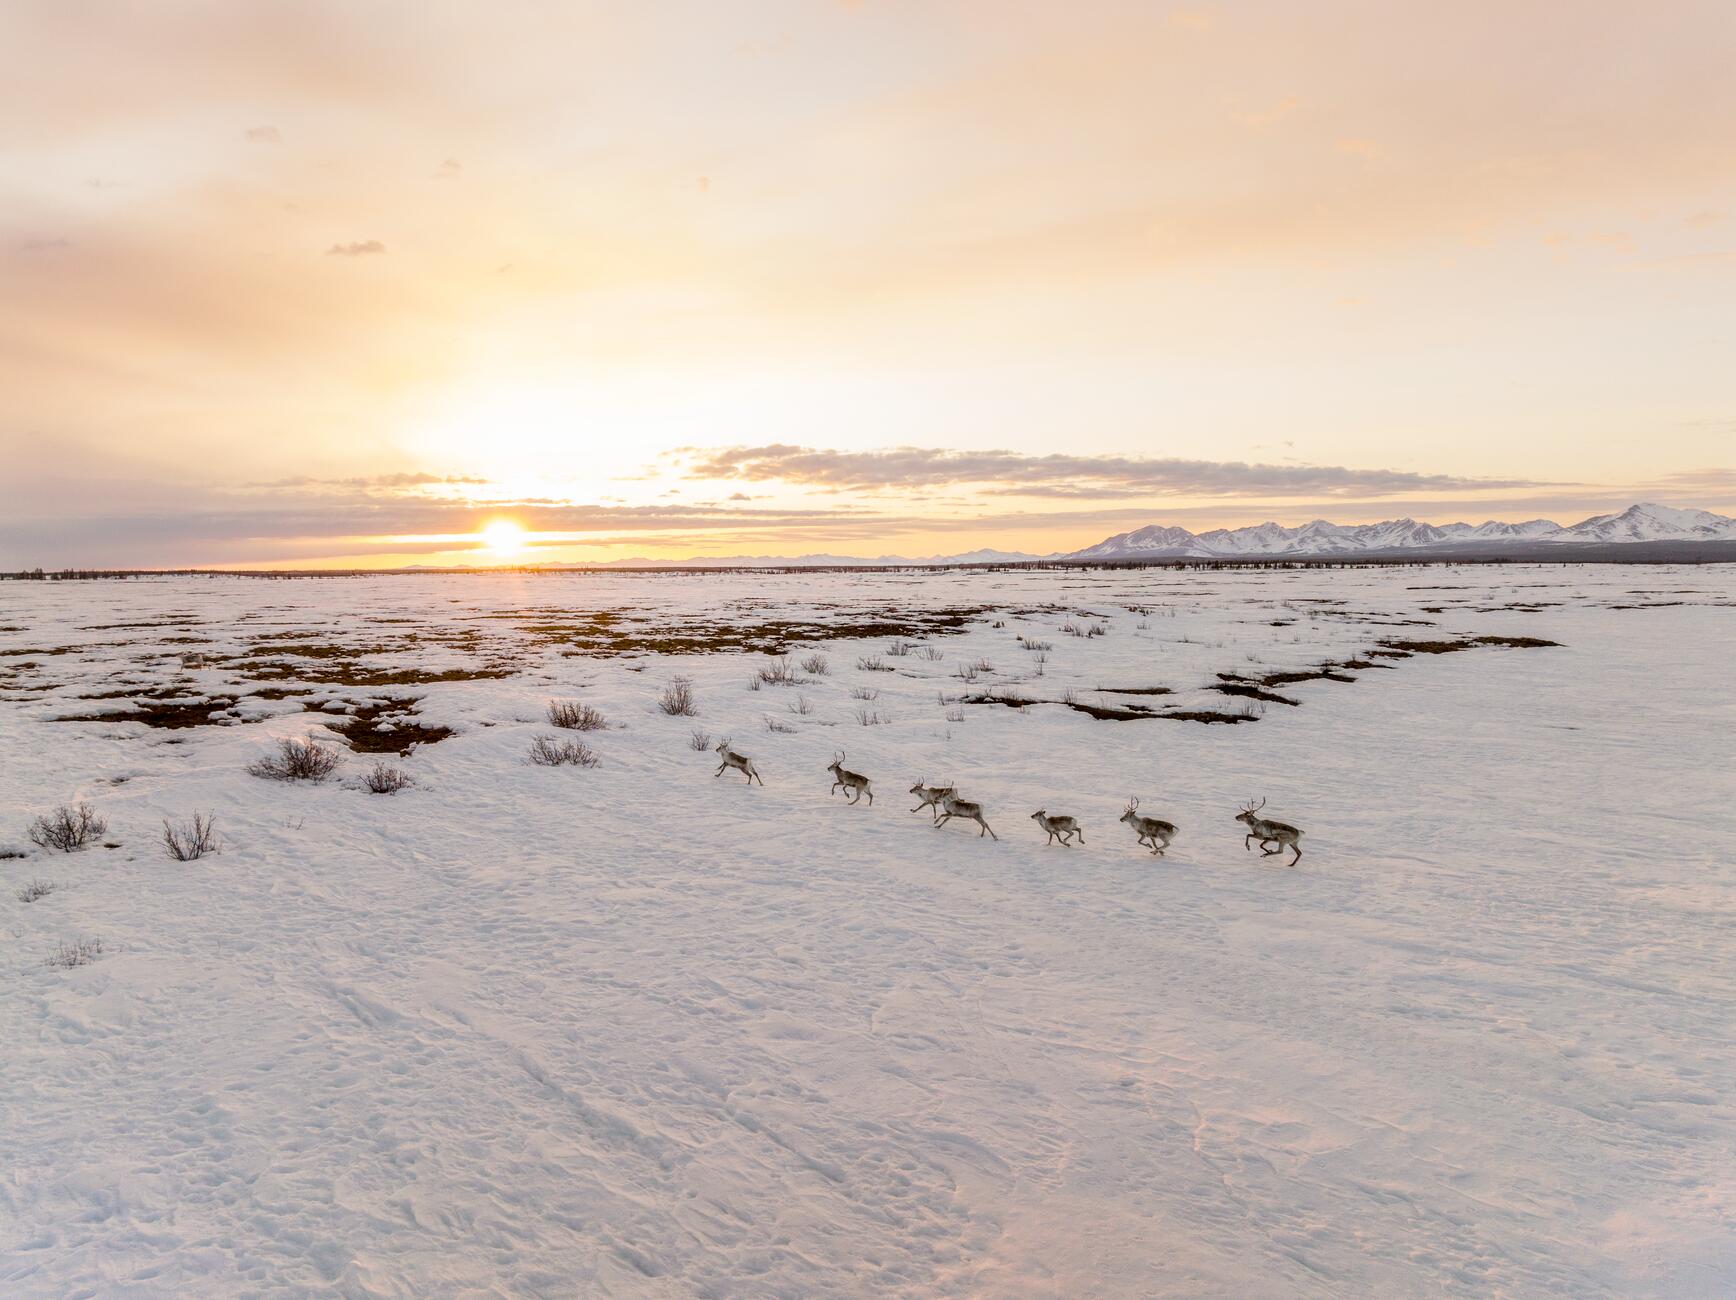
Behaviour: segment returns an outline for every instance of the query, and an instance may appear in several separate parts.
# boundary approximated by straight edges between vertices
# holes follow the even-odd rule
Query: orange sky
[[[1736,7],[1726,3],[1002,3],[290,4],[8,0],[0,25],[0,566],[489,562],[470,537],[488,520],[511,519],[539,534],[535,558],[1069,549],[1146,522],[1206,527],[1264,520],[1580,516],[1646,498],[1727,510],[1736,498]]]

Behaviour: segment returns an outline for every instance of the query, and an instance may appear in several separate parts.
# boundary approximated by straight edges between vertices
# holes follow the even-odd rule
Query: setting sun
[[[498,520],[485,525],[480,531],[479,536],[483,547],[499,556],[512,556],[524,551],[528,541],[528,534],[520,525],[509,520]]]

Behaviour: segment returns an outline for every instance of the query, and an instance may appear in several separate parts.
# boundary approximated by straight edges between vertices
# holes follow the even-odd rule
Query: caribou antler
[[[1257,812],[1264,807],[1266,800],[1263,796],[1257,804],[1251,801],[1244,803],[1243,808],[1244,812],[1252,813]]]
[[[1136,811],[1138,807],[1139,801],[1137,796],[1130,797],[1127,812]]]

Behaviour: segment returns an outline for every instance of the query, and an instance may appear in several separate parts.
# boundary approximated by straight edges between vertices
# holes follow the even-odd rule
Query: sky
[[[1565,523],[1642,499],[1732,512],[1736,497],[1736,6],[1722,0],[1220,2],[785,0],[620,3],[6,0],[0,17],[0,567],[335,567],[710,556],[1068,551],[1136,526],[1554,517]]]

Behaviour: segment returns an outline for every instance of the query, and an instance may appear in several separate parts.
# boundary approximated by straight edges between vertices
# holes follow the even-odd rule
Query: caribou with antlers
[[[1267,801],[1263,798],[1257,803],[1247,802],[1235,819],[1249,828],[1245,840],[1245,849],[1250,849],[1255,838],[1261,841],[1263,857],[1280,853],[1283,847],[1289,847],[1294,853],[1290,866],[1296,865],[1301,856],[1299,841],[1303,832],[1293,825],[1259,817],[1257,814]]]
[[[1118,820],[1131,826],[1136,832],[1137,840],[1140,844],[1151,848],[1153,855],[1162,856],[1179,829],[1168,821],[1140,815],[1137,811],[1139,801],[1137,797],[1131,797],[1127,808]]]
[[[1061,815],[1049,816],[1044,809],[1030,815],[1048,835],[1047,843],[1051,844],[1058,838],[1064,846],[1071,846],[1070,837],[1076,836],[1082,845],[1083,833],[1075,818]]]
[[[870,779],[858,773],[845,769],[842,765],[846,757],[845,751],[839,751],[827,769],[836,777],[829,794],[835,794],[842,787],[849,796],[848,801],[853,805],[859,802],[862,796],[866,795],[871,807],[873,803],[873,796]]]
[[[715,748],[721,759],[720,765],[714,776],[719,777],[727,770],[732,768],[742,772],[750,784],[757,780],[763,787],[764,783],[750,758],[732,749],[728,738],[724,738]]]
[[[953,791],[949,790],[942,794],[940,802],[943,812],[936,820],[937,827],[956,817],[965,820],[975,821],[980,826],[979,839],[985,833],[998,841],[998,837],[987,824],[980,804],[959,799]]]
[[[954,793],[954,789],[951,785],[935,786],[926,785],[920,780],[910,788],[909,793],[919,798],[918,805],[908,811],[915,813],[927,808],[933,816],[937,823],[940,815],[940,807],[945,797]]]

